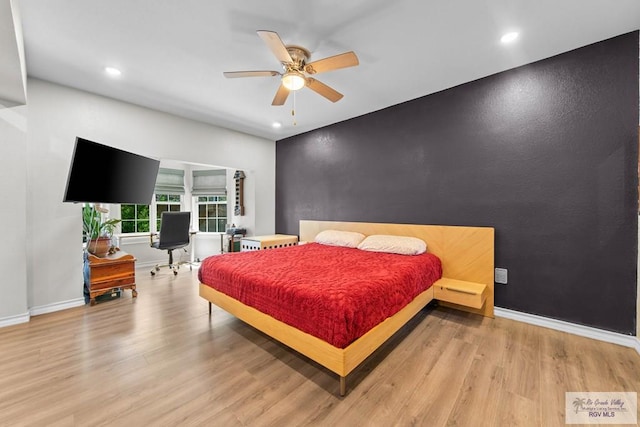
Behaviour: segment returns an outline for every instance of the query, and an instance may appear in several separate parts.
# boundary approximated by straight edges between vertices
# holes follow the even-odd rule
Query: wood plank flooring
[[[230,426],[559,426],[564,425],[565,391],[640,391],[640,357],[634,350],[508,320],[484,318],[441,307],[425,308],[347,378],[347,396],[339,397],[337,376],[215,307],[209,319],[207,302],[198,296],[197,270],[182,269],[177,277],[165,270],[152,279],[147,269],[137,270],[138,298],[133,300],[129,290],[116,300],[33,317],[29,323],[0,329],[0,426],[172,426],[185,425]]]

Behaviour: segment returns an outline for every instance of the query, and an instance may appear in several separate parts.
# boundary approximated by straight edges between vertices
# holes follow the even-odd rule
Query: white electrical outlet
[[[508,280],[508,270],[503,268],[495,268],[495,283],[503,284],[507,284]]]

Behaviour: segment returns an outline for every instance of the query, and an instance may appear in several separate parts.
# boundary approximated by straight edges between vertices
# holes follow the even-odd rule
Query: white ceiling
[[[276,140],[371,112],[640,28],[640,0],[463,0],[436,1],[414,0],[216,1],[204,0],[160,1],[149,0],[15,0],[21,13],[28,75],[213,124]],[[360,66],[318,74],[314,77],[345,95],[335,105],[307,88],[295,93],[296,127],[291,116],[293,95],[282,108],[270,106],[279,83],[278,77],[225,79],[222,71],[280,69],[279,64],[255,30],[275,30],[286,44],[301,45],[312,52],[311,61],[352,50],[359,56]],[[500,35],[513,29],[520,32],[519,40],[508,46],[499,43]],[[117,66],[123,73],[117,80],[104,75],[104,66]],[[272,129],[274,120],[283,123],[282,129]]]

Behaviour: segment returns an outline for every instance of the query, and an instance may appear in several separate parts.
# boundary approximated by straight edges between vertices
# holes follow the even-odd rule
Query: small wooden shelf
[[[446,278],[442,278],[434,283],[434,297],[435,299],[478,309],[482,308],[489,292],[487,285],[479,283]]]

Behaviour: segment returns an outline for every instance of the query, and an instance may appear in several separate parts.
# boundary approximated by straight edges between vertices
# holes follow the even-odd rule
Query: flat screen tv
[[[160,161],[77,137],[68,176],[64,198],[64,202],[118,203],[123,204],[150,204],[154,189]]]

